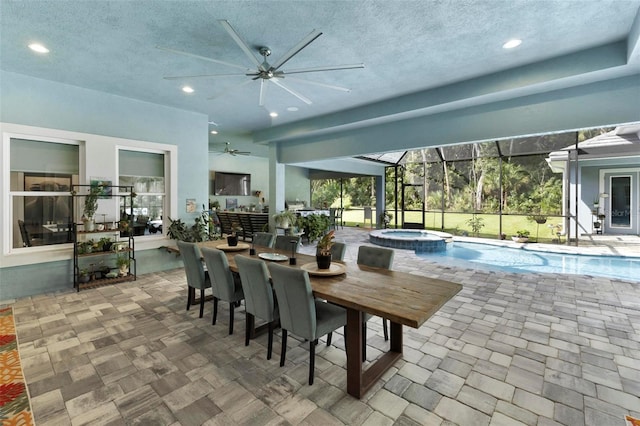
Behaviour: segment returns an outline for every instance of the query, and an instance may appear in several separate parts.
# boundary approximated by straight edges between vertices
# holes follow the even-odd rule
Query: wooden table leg
[[[362,324],[363,316],[361,312],[351,309],[347,309],[347,334],[345,342],[347,355],[347,392],[351,395],[359,399],[363,397],[366,393],[398,359],[402,358],[403,344],[402,325],[398,323],[390,322],[390,350],[384,354],[364,372],[362,368]]]
[[[362,378],[362,348],[361,344],[362,338],[362,326],[363,316],[360,311],[347,308],[347,326],[345,340],[347,359],[347,390],[349,394],[357,398],[361,398]]]

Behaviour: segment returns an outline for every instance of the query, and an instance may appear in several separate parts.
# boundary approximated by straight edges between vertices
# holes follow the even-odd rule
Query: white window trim
[[[164,221],[170,217],[177,217],[178,175],[178,146],[174,145],[84,133],[71,131],[0,122],[0,129],[2,149],[0,151],[2,155],[0,163],[2,182],[0,198],[4,207],[0,208],[0,227],[2,234],[0,252],[0,268],[72,259],[73,254],[71,244],[61,244],[48,246],[12,248],[12,197],[10,193],[10,140],[14,138],[79,145],[79,181],[84,184],[93,174],[87,171],[87,152],[91,152],[91,148],[97,146],[112,145],[115,150],[123,149],[161,153],[165,154],[165,195],[167,208]],[[136,251],[158,248],[167,244],[166,231],[162,236],[147,237],[136,240]],[[118,179],[117,156],[110,173],[115,183]]]

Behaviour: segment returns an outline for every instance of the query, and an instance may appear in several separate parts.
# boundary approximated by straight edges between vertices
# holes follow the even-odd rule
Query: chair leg
[[[256,318],[251,314],[246,312],[245,315],[245,346],[249,345],[251,331],[254,327],[255,322],[254,318]]]
[[[202,289],[200,291],[200,307],[199,318],[201,318],[203,317],[204,309],[205,295],[205,291],[206,290]]]
[[[388,331],[387,320],[383,318],[382,320],[383,326],[383,328],[384,340],[387,341],[389,340]]]
[[[218,302],[218,298],[214,296],[213,302],[214,306],[212,320],[212,325],[215,325],[217,320]]]
[[[367,327],[366,322],[363,322],[362,327],[362,362],[366,361],[366,342],[367,338],[366,337]]]
[[[234,318],[235,302],[231,302],[229,305],[230,314],[229,315],[229,335],[233,335]]]
[[[187,305],[186,310],[188,311],[192,302],[192,296],[193,290],[189,287],[187,287],[188,298],[187,299]]]
[[[332,332],[329,332],[327,336],[327,346],[330,346],[331,345],[332,337]]]
[[[268,350],[267,359],[270,360],[272,356],[273,340],[274,323],[273,321],[268,324]]]
[[[282,344],[280,360],[280,367],[284,366],[285,361],[286,353],[287,330],[283,329],[282,330]]]
[[[318,342],[317,338],[314,340],[310,341],[310,358],[309,379],[309,385],[313,385],[314,378],[315,360],[315,348]]]

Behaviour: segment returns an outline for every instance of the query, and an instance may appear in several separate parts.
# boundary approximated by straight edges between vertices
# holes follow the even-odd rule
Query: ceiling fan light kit
[[[250,80],[244,82],[237,86],[241,86],[256,80],[260,80],[260,88],[258,106],[264,106],[266,101],[267,85],[270,82],[308,105],[312,103],[310,99],[283,83],[283,79],[291,74],[295,74],[364,68],[363,63],[345,65],[325,66],[296,69],[287,71],[281,69],[288,61],[323,34],[319,31],[314,29],[306,36],[276,61],[271,65],[267,59],[272,53],[270,48],[266,46],[259,47],[258,51],[262,58],[262,62],[257,58],[249,46],[235,30],[227,20],[217,20],[256,68],[255,71],[248,67],[173,49],[161,47],[157,48],[166,51],[209,61],[223,65],[246,70],[242,73],[197,75],[191,76],[181,76],[163,77],[169,80],[209,78],[244,75],[250,77]],[[291,81],[297,81],[345,92],[350,92],[348,88],[290,77]],[[207,99],[214,99],[220,97],[219,95]]]

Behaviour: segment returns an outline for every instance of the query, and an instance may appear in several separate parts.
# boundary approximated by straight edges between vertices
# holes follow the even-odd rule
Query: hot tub
[[[375,230],[370,233],[370,242],[381,246],[399,249],[413,249],[417,253],[429,253],[445,251],[447,242],[451,240],[452,236],[443,232],[419,230],[395,229],[386,229],[382,230]]]

